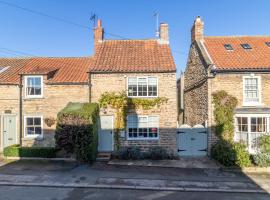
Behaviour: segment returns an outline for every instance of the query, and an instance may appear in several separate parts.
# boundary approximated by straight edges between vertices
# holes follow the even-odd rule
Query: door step
[[[111,156],[111,152],[99,152],[97,156],[96,161],[101,162],[106,162],[110,160]]]

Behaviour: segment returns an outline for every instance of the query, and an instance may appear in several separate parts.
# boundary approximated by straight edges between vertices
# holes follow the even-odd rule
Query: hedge
[[[65,108],[58,113],[55,137],[56,143],[56,147],[65,151],[65,152],[75,154],[77,160],[84,162],[94,161],[96,159],[98,142],[98,126],[97,126],[99,110],[98,104],[94,103],[69,103]]]
[[[55,158],[56,156],[56,149],[52,147],[20,147],[20,145],[13,145],[4,148],[4,156],[11,157],[32,157],[51,158]]]

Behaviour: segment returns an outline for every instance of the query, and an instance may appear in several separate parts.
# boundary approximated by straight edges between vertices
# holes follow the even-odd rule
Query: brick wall
[[[127,74],[121,73],[116,73],[112,74],[91,74],[91,102],[97,102],[101,95],[103,93],[107,91],[111,92],[112,91],[118,92],[126,90],[127,84],[127,77],[143,77],[152,76],[158,78],[158,91],[159,97],[168,97],[168,102],[158,108],[154,108],[150,110],[129,110],[128,114],[149,115],[159,115],[160,127],[160,140],[146,140],[134,141],[123,139],[121,144],[125,146],[130,145],[138,145],[146,149],[151,145],[160,145],[173,150],[174,152],[176,149],[176,137],[177,117],[177,113],[176,74],[174,73],[146,73],[142,74],[128,73]],[[106,115],[114,115],[114,110],[107,110]],[[100,115],[104,115],[101,111]]]
[[[7,113],[10,114],[15,114],[16,116],[17,126],[17,130],[19,130],[19,87],[15,85],[0,85],[0,123],[0,151],[2,150],[3,130],[2,123],[3,115]],[[19,132],[17,132],[17,138],[19,142]]]
[[[52,117],[56,119],[58,112],[62,109],[70,102],[89,102],[89,89],[88,85],[50,85],[46,84],[46,77],[44,76],[44,98],[38,99],[25,99],[25,87],[23,87],[23,103],[22,110],[23,117],[29,115],[39,115],[43,116],[43,133],[44,137],[40,140],[35,139],[31,139],[24,137],[22,140],[22,146],[54,146],[55,143],[54,140],[55,125],[49,127],[45,124],[44,119],[48,117]],[[24,126],[23,129],[24,131]]]
[[[203,59],[195,43],[193,43],[190,49],[190,51],[186,71],[185,69],[184,82],[185,87],[184,92],[184,123],[188,124],[192,126],[196,124],[202,124],[207,120],[208,116],[208,109],[207,111],[208,102],[207,89],[208,91],[207,76],[207,71],[205,67]]]

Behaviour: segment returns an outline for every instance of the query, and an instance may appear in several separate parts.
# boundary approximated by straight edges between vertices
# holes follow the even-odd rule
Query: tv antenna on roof
[[[154,12],[154,15],[153,15],[156,19],[156,37],[159,37],[159,13],[158,12]]]
[[[95,29],[96,25],[97,15],[96,14],[91,12],[90,20],[93,22],[93,26]]]

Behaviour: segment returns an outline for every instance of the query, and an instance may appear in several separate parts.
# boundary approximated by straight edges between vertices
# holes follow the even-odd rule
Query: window
[[[235,137],[237,141],[241,141],[245,143],[247,146],[248,144],[248,118],[246,117],[237,117],[236,120],[236,133]]]
[[[270,46],[270,42],[265,42],[265,43],[269,48]]]
[[[158,85],[156,77],[129,77],[128,80],[128,96],[131,97],[155,97],[158,95],[157,92],[157,85]]]
[[[235,132],[234,139],[239,142],[240,141],[245,143],[248,147],[249,152],[251,153],[255,153],[258,149],[258,138],[265,134],[269,133],[269,130],[270,114],[237,114],[236,118],[235,119],[236,124],[235,125]]]
[[[241,43],[242,48],[247,49],[252,49],[250,45],[246,43],[242,44]]]
[[[10,66],[5,67],[1,67],[0,65],[0,73],[2,73],[8,69],[9,67]]]
[[[128,139],[156,139],[158,138],[159,126],[159,117],[157,116],[142,116],[130,115],[127,118]]]
[[[42,117],[36,117],[38,116],[30,117],[31,116],[27,117],[29,116],[25,117],[25,136],[28,137],[42,137]]]
[[[259,104],[260,102],[260,81],[259,77],[253,77],[255,76],[251,77],[244,77],[244,87],[243,85],[244,93],[244,104]]]
[[[225,44],[224,46],[226,50],[231,51],[233,50],[233,48],[231,44]]]
[[[28,98],[38,98],[42,97],[43,88],[42,87],[43,77],[41,76],[26,76],[25,79],[26,90],[25,90],[27,99]]]

